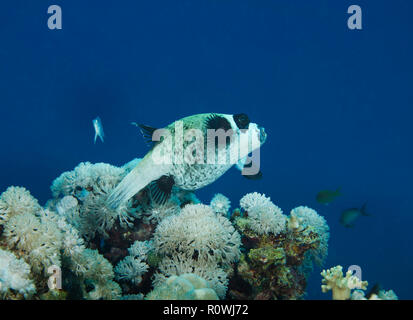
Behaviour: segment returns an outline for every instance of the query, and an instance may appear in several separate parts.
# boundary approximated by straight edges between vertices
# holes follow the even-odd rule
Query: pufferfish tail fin
[[[108,206],[114,209],[119,207],[126,202],[140,191],[145,188],[148,184],[157,179],[166,173],[167,168],[163,166],[159,165],[154,165],[151,160],[143,158],[137,165],[115,188],[109,195],[107,202]]]

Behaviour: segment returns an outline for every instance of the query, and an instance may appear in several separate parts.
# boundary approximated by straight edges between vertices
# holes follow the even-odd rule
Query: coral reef
[[[235,224],[242,234],[245,251],[242,255],[237,270],[237,277],[232,283],[230,293],[233,298],[256,299],[297,299],[302,298],[305,292],[307,274],[304,267],[308,265],[313,259],[309,252],[319,250],[322,239],[321,232],[317,232],[318,223],[322,218],[317,218],[318,214],[314,210],[312,219],[303,219],[297,215],[298,208],[294,209],[288,218],[283,213],[266,195],[255,193],[244,195],[239,204],[244,210],[242,217],[235,213]],[[246,287],[240,281],[246,282],[249,288],[242,293],[240,288]]]
[[[302,299],[305,295],[307,279],[313,268],[313,262],[321,266],[328,252],[329,230],[326,220],[313,209],[303,206],[293,209],[288,216],[264,194],[254,192],[245,195],[240,201],[240,207],[230,211],[231,201],[222,194],[215,194],[209,205],[202,204],[194,193],[174,187],[168,200],[161,205],[155,201],[150,187],[143,189],[126,203],[115,209],[107,205],[108,195],[141,159],[136,159],[118,168],[104,163],[92,164],[88,162],[81,163],[72,170],[62,174],[53,182],[51,189],[53,197],[42,207],[29,191],[22,187],[10,187],[0,195],[0,299],[120,299],[125,300],[162,299]],[[332,290],[333,298],[354,299],[397,299],[393,291],[381,291],[365,296],[363,291],[368,283],[358,282],[350,273],[343,277],[340,266],[323,272],[323,292]],[[61,288],[50,287],[50,270],[59,270],[61,277]]]

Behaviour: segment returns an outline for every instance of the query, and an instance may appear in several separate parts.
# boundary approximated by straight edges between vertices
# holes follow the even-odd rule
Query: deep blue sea
[[[408,0],[376,1],[286,1],[207,0],[151,1],[9,0],[0,2],[0,193],[10,185],[25,186],[43,204],[51,197],[50,184],[62,172],[71,170],[82,161],[99,162],[121,165],[137,157],[143,157],[148,150],[137,128],[129,124],[134,121],[159,128],[188,115],[210,112],[227,113],[247,113],[252,121],[264,127],[269,136],[261,151],[262,180],[254,181],[243,178],[238,170],[232,169],[217,181],[196,193],[207,204],[216,192],[229,196],[234,208],[244,194],[254,191],[265,193],[287,214],[297,205],[306,205],[315,209],[327,219],[331,233],[328,257],[324,267],[359,265],[371,285],[379,281],[385,289],[393,289],[401,299],[412,299],[413,161],[412,134],[413,82],[413,2]],[[345,228],[339,222],[341,211],[353,207],[360,207],[366,202],[370,217],[360,217],[353,228]],[[316,267],[309,281],[307,299],[330,299],[330,294],[321,294],[321,269]],[[49,30],[47,9],[52,3],[62,7],[62,30]],[[357,3],[362,9],[362,30],[349,30],[347,7]],[[343,195],[327,206],[316,203],[315,196],[319,190],[339,188]],[[104,143],[93,143],[94,131],[91,120],[100,115],[106,135]]]

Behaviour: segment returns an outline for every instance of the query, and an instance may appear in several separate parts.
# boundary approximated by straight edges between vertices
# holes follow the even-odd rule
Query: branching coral
[[[351,294],[351,290],[356,289],[367,290],[368,281],[361,281],[358,277],[353,275],[351,271],[347,271],[346,275],[344,277],[342,270],[342,266],[337,266],[326,270],[322,270],[321,274],[323,278],[322,281],[323,285],[321,287],[323,293],[327,292],[331,290],[332,292],[332,296],[334,300],[345,300],[350,299]]]

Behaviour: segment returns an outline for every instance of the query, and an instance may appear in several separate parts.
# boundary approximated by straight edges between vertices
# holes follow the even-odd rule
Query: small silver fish
[[[99,137],[103,143],[104,141],[104,135],[103,126],[100,117],[98,116],[93,121],[92,120],[95,131],[94,143],[96,143],[97,137]]]

